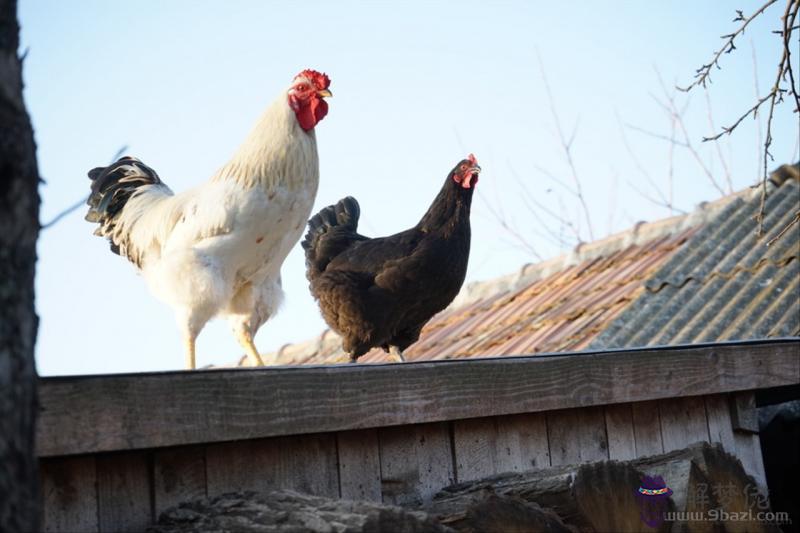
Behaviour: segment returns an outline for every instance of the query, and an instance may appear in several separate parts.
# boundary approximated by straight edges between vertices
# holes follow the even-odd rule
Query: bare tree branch
[[[727,127],[723,126],[721,132],[711,137],[703,137],[702,142],[714,141],[718,140],[724,135],[729,134],[746,118],[751,114],[756,115],[757,111],[762,104],[775,95],[772,91],[765,96],[761,98],[750,108],[735,121],[732,125]]]
[[[780,88],[781,81],[785,79],[788,70],[791,80],[792,92],[795,97],[796,111],[800,109],[800,99],[797,99],[791,65],[789,61],[790,57],[790,50],[789,41],[791,34],[791,28],[797,15],[800,4],[800,0],[789,0],[784,14],[782,18],[783,26],[783,51],[775,82],[770,93],[770,104],[766,127],[766,134],[764,142],[764,162],[761,186],[760,207],[756,219],[758,223],[757,236],[761,237],[764,233],[763,224],[765,216],[765,208],[767,192],[768,166],[768,160],[773,162],[774,158],[769,150],[772,143],[771,129],[776,101],[780,103],[783,99],[783,94],[786,90]]]
[[[651,137],[669,142],[670,144],[683,147],[688,148],[689,145],[674,138],[674,130],[672,135],[668,136],[650,131],[632,124],[628,123],[623,123],[624,127],[637,132],[645,135]],[[670,121],[674,124],[674,118]]]
[[[608,214],[606,232],[607,236],[611,234],[613,229],[614,216],[616,208],[616,201],[618,193],[617,192],[619,179],[619,175],[617,171],[612,169],[611,187],[609,189],[608,210]]]
[[[737,119],[731,126],[723,127],[721,132],[711,137],[704,137],[702,141],[716,141],[724,135],[731,134],[746,117],[753,115],[756,119],[759,108],[769,100],[769,105],[763,149],[760,208],[756,218],[758,225],[757,234],[760,238],[763,234],[764,209],[766,203],[768,171],[769,163],[774,159],[770,151],[772,140],[772,124],[776,105],[783,102],[784,94],[791,91],[795,105],[794,113],[800,112],[800,98],[797,91],[791,59],[791,36],[797,28],[795,24],[800,8],[800,0],[787,0],[785,9],[781,19],[781,29],[773,32],[781,36],[783,46],[775,80],[769,92],[764,96],[757,99],[756,103]],[[744,17],[741,11],[737,11],[737,16],[733,21],[742,21],[742,25],[733,33],[722,37],[728,41],[716,54],[710,63],[703,66],[696,71],[694,83],[680,90],[688,91],[699,84],[705,86],[712,65],[719,68],[718,60],[723,52],[728,53],[735,49],[733,42],[736,37],[742,33],[748,24],[778,0],[771,0],[749,17]],[[787,81],[788,77],[790,89],[784,88],[782,84]]]
[[[715,67],[719,69],[719,61],[723,53],[727,54],[736,49],[734,42],[735,38],[744,32],[746,27],[757,17],[778,0],[769,0],[751,16],[745,17],[741,11],[737,10],[737,16],[732,20],[735,22],[741,21],[742,23],[739,28],[732,33],[720,37],[727,40],[715,54],[710,62],[697,69],[695,75],[695,81],[685,87],[677,87],[680,91],[687,92],[699,85],[706,86],[706,83],[711,81],[710,76],[711,69]]]
[[[800,26],[793,26],[794,22],[798,14],[798,10],[800,7],[800,1],[794,0],[794,6],[792,9],[792,1],[790,0],[783,18],[783,27],[782,34],[784,47],[783,49],[785,68],[783,74],[784,80],[787,73],[790,80],[791,91],[795,100],[795,112],[800,112],[800,97],[797,91],[797,85],[794,78],[792,63],[790,59],[791,55],[790,44],[791,35],[795,30],[800,29]]]
[[[626,135],[622,120],[616,109],[615,114],[617,119],[618,125],[624,146],[629,156],[639,171],[645,178],[649,184],[660,198],[660,200],[653,200],[649,195],[645,194],[628,180],[627,183],[638,193],[643,197],[654,204],[668,208],[672,214],[674,210],[667,196],[662,191],[650,174],[641,162],[631,147]],[[631,128],[647,134],[651,133],[636,127]],[[669,140],[668,138],[657,134],[652,134],[653,136],[664,139]]]
[[[726,181],[729,195],[733,193],[733,186],[730,169],[722,153],[722,149],[720,143],[714,143],[717,150],[717,154],[724,171]],[[714,124],[712,104],[710,98],[708,88],[704,86],[704,91],[707,110],[707,118],[711,131],[714,131],[716,128]]]
[[[572,195],[577,196],[577,192],[575,191],[562,181],[556,176],[545,168],[538,165],[533,165],[533,167],[542,174],[550,179]]]
[[[537,50],[537,57],[539,64],[541,74],[548,98],[551,112],[555,122],[560,141],[570,168],[575,188],[575,193],[582,208],[584,217],[585,217],[590,241],[594,240],[593,230],[589,210],[582,192],[582,188],[577,173],[571,152],[571,145],[574,140],[576,131],[574,131],[568,142],[565,137],[559,116],[557,112],[553,97],[541,58]],[[577,129],[577,121],[575,127]]]
[[[539,260],[543,258],[541,256],[536,250],[511,224],[509,224],[505,216],[500,214],[492,205],[481,196],[479,196],[486,207],[495,219],[508,234],[515,238],[516,241],[526,250]]]
[[[726,193],[708,168],[691,142],[691,138],[686,128],[682,115],[678,110],[674,98],[674,94],[669,93],[658,68],[654,68],[667,103],[661,103],[662,107],[666,109],[672,118],[674,118],[682,133],[684,141],[688,150],[705,174],[712,185],[723,197]]]
[[[792,226],[800,221],[800,211],[798,211],[793,218],[776,236],[769,240],[765,245],[769,247],[782,237]]]
[[[676,137],[677,122],[675,118],[671,116],[670,121],[670,143],[668,151],[668,174],[667,178],[668,184],[668,202],[670,206],[674,206],[674,150],[677,142]],[[685,112],[686,108],[681,112]]]
[[[84,196],[84,197],[60,212],[48,222],[44,224],[40,227],[41,230],[48,229],[65,217],[82,206],[85,205],[89,197],[88,195]],[[123,145],[111,159],[111,163],[117,160],[128,149],[128,145]]]
[[[758,118],[758,114],[756,110],[754,117],[757,129],[757,149],[758,155],[757,175],[761,173],[762,157],[761,147],[763,143],[763,134],[761,122]],[[751,38],[751,50],[753,67],[754,97],[757,99],[760,92],[759,90],[758,67],[756,51],[754,43]]]
[[[582,241],[579,232],[571,221],[555,213],[544,204],[535,199],[535,198],[525,186],[521,184],[521,189],[522,193],[521,198],[526,207],[530,211],[546,232],[545,236],[560,247],[571,246]],[[540,210],[551,216],[555,221],[559,223],[559,229],[557,233],[550,225],[539,216],[539,210]],[[563,237],[565,227],[569,228],[574,232],[575,241],[571,242]],[[514,169],[510,167],[510,171],[519,184],[521,183],[518,175]]]

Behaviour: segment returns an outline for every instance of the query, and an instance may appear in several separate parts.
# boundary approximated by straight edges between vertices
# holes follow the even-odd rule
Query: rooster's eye
[[[307,89],[306,85],[302,84],[300,85],[298,85],[297,88],[298,91],[305,91]]]

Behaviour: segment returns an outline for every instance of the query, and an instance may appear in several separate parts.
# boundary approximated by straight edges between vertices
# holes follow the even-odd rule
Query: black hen
[[[473,193],[480,169],[474,156],[470,154],[450,171],[441,190],[426,213],[415,227],[388,237],[369,238],[357,233],[360,210],[358,202],[353,197],[346,197],[333,206],[325,207],[308,222],[309,230],[302,244],[305,250],[307,275],[312,295],[317,299],[323,316],[328,325],[343,337],[343,347],[353,361],[374,347],[381,347],[403,361],[402,351],[417,341],[422,327],[437,313],[446,308],[459,292],[466,275],[470,244],[470,210]]]

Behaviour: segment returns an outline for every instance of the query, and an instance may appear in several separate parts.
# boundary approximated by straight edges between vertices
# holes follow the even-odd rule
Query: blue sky
[[[572,175],[560,143],[539,62],[543,65],[565,137],[573,137],[572,158],[584,193],[595,239],[637,223],[669,216],[671,211],[644,198],[667,193],[671,143],[619,125],[623,123],[669,136],[671,123],[658,101],[665,102],[657,70],[668,87],[690,81],[695,68],[707,60],[733,25],[734,7],[752,13],[762,2],[448,2],[376,2],[146,1],[128,2],[36,0],[20,2],[26,102],[34,124],[40,167],[43,223],[88,193],[87,169],[105,163],[123,146],[153,167],[176,192],[202,182],[227,160],[266,105],[305,67],[326,71],[332,79],[330,113],[317,129],[322,170],[317,209],[351,194],[362,203],[362,232],[372,236],[391,234],[415,224],[430,203],[452,165],[472,151],[483,167],[472,214],[473,237],[468,282],[511,273],[527,263],[568,251],[574,240],[569,229],[531,203],[531,198],[578,225],[581,238],[589,240],[587,221],[573,193]],[[183,365],[181,345],[171,310],[152,297],[129,263],[111,253],[79,210],[40,235],[36,306],[41,318],[37,350],[38,372],[47,375],[177,369]],[[774,80],[779,43],[768,31],[776,27],[781,8],[777,4],[739,40],[736,53],[723,57],[723,69],[715,73],[709,94],[715,126],[732,123],[754,101],[756,72],[762,95]],[[757,181],[759,121],[748,120],[718,146],[699,142],[711,129],[703,90],[675,97],[690,138],[703,165],[724,185],[727,168],[736,191]],[[286,302],[280,315],[263,326],[255,342],[263,352],[313,337],[325,327],[307,288],[299,245],[283,265]],[[676,206],[687,211],[720,195],[688,149],[674,148],[672,188]],[[224,322],[211,322],[198,339],[198,364],[230,362],[242,353]],[[779,108],[773,130],[776,164],[798,159],[798,128],[788,103]],[[537,253],[520,245],[492,213],[500,213]]]

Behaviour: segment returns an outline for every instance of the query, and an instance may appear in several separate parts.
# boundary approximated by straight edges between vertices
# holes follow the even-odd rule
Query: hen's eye
[[[467,169],[467,165],[466,164],[462,164],[460,167],[461,170],[465,170]]]
[[[305,91],[307,88],[307,86],[303,84],[299,85],[295,88],[299,91]]]

